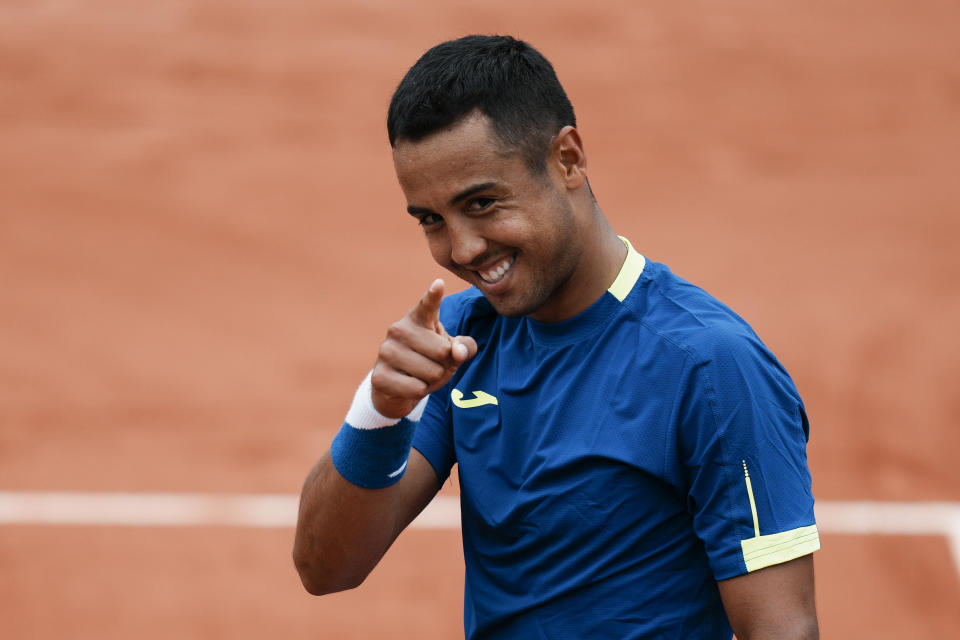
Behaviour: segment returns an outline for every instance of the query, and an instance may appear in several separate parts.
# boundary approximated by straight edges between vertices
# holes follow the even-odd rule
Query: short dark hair
[[[392,148],[399,139],[416,141],[452,125],[476,109],[490,118],[497,137],[509,151],[518,150],[533,173],[544,172],[547,149],[553,137],[564,125],[576,126],[574,110],[549,61],[528,43],[506,36],[469,35],[436,45],[423,54],[402,79],[392,97],[387,116],[388,135]]]

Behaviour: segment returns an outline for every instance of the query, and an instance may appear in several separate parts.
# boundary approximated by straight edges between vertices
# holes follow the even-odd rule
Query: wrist
[[[331,444],[331,458],[339,474],[353,484],[370,489],[385,488],[399,481],[405,472],[417,423],[427,402],[429,396],[422,399],[414,410],[404,418],[390,418],[377,412],[372,400],[371,374],[368,374],[358,389],[344,423]]]
[[[357,429],[376,429],[396,425],[403,418],[394,418],[386,416],[378,411],[373,401],[373,392],[371,380],[372,374],[372,369],[366,376],[358,388],[346,417],[345,422]],[[411,412],[404,417],[415,422],[419,420],[424,410],[429,397],[429,395],[421,399]]]

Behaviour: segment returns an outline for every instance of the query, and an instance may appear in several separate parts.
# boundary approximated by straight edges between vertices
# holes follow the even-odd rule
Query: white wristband
[[[386,417],[379,413],[374,406],[372,400],[371,370],[357,389],[350,408],[344,422],[357,429],[376,429],[396,425],[401,419]],[[406,417],[411,421],[417,422],[422,415],[429,398],[427,394]]]

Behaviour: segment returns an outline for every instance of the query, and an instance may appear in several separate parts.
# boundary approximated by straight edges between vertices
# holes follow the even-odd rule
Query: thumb
[[[454,360],[457,364],[461,364],[467,360],[475,356],[478,350],[478,346],[475,340],[469,336],[457,336],[452,339],[451,354]]]

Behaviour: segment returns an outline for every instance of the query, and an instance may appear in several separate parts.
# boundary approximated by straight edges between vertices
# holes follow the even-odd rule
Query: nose
[[[470,266],[487,251],[487,241],[467,224],[448,224],[451,256],[454,262],[462,266]]]

